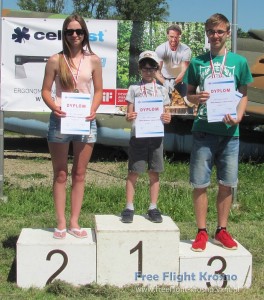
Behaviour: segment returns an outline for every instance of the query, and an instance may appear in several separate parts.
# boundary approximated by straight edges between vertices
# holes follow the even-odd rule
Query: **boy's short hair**
[[[228,19],[222,14],[218,13],[217,13],[215,14],[214,14],[207,19],[205,23],[205,29],[206,31],[209,27],[219,25],[221,23],[225,23],[228,32],[229,30],[230,32],[230,23]]]
[[[139,67],[140,69],[146,65],[147,64],[154,68],[158,68],[159,64],[159,59],[156,53],[157,52],[147,50],[147,51],[142,52],[139,56],[139,61],[138,59]]]
[[[167,29],[166,32],[168,35],[170,30],[177,31],[181,36],[182,32],[181,27],[180,26],[176,24],[174,24],[170,25]]]

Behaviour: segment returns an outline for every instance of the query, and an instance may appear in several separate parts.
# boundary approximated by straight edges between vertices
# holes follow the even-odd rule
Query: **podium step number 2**
[[[88,235],[88,239],[78,239],[68,234],[64,240],[57,240],[53,238],[53,229],[38,229],[24,228],[21,233],[17,242],[17,286],[24,288],[28,288],[33,287],[42,288],[56,279],[63,280],[76,286],[88,284],[92,282],[96,282],[96,246],[94,230],[87,228]]]

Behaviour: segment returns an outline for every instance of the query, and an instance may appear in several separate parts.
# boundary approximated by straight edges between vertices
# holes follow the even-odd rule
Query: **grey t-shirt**
[[[191,49],[186,45],[180,42],[176,50],[177,51],[172,51],[169,45],[168,41],[158,46],[155,51],[157,54],[159,58],[163,63],[163,65],[161,71],[162,75],[166,78],[176,78],[181,71],[181,70],[180,66],[181,62],[190,61],[191,57]]]

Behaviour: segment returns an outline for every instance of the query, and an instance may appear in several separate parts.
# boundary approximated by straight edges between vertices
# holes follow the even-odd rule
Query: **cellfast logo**
[[[18,27],[14,29],[14,33],[12,34],[12,38],[15,42],[20,43],[25,42],[25,40],[29,40],[32,36],[35,40],[47,40],[51,41],[56,40],[61,40],[62,38],[62,32],[63,31],[59,30],[55,32],[48,32],[38,31],[33,34],[29,34],[29,28],[24,27],[22,28]],[[98,33],[90,32],[89,34],[89,38],[90,42],[104,42],[104,32],[102,31],[98,31]]]
[[[25,27],[24,26],[21,31],[21,28],[18,27],[13,31],[16,32],[12,34],[12,38],[15,42],[22,43],[22,41],[29,40],[30,38],[30,34],[28,34],[29,29]]]

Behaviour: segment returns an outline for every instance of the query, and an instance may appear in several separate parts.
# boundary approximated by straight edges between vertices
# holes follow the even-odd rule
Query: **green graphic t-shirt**
[[[215,75],[215,77],[234,77],[235,81],[235,89],[238,90],[239,86],[246,85],[253,81],[252,77],[246,58],[237,54],[231,52],[227,52],[227,53],[223,70],[221,67],[223,62],[224,56],[220,56],[212,57],[213,64]],[[232,126],[228,125],[223,122],[218,122],[208,123],[207,118],[207,113],[206,104],[201,104],[203,105],[199,105],[197,115],[194,121],[192,131],[206,132],[211,134],[227,136],[239,136],[239,125]],[[210,63],[210,52],[207,53],[192,59],[188,69],[185,75],[184,80],[186,83],[194,86],[198,86],[201,91],[205,90],[204,89],[204,82],[206,78],[212,78],[212,71]]]

